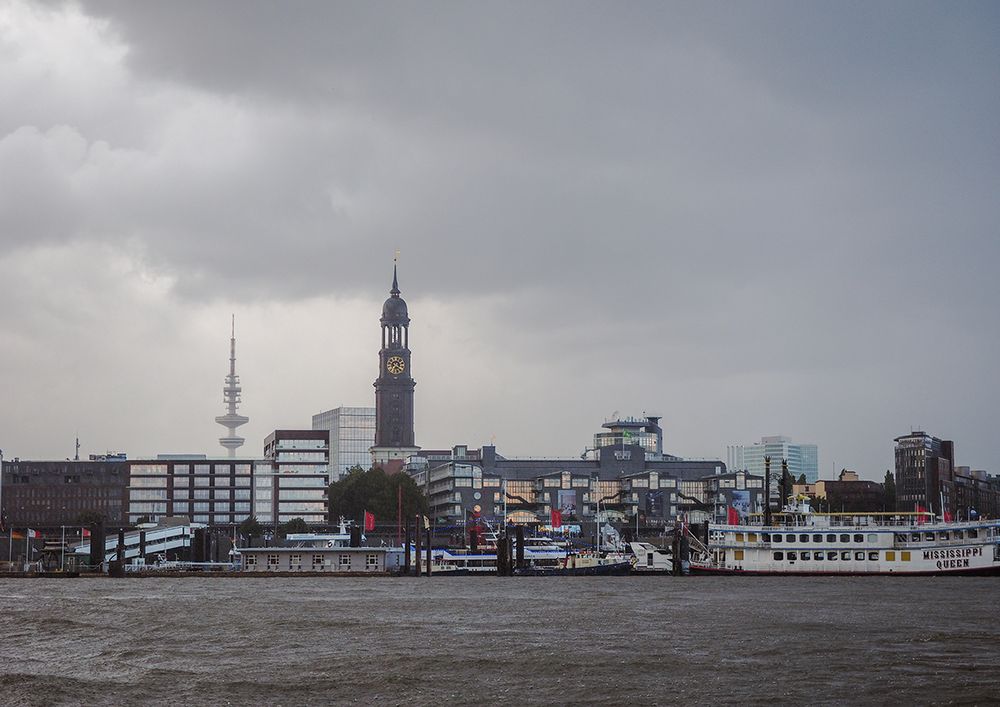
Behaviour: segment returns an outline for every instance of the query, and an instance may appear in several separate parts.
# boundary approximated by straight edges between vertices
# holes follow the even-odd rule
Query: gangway
[[[141,533],[145,532],[145,555],[165,554],[169,551],[191,547],[194,530],[207,527],[203,524],[191,523],[144,528],[125,532],[124,542],[124,560],[137,559],[142,556],[141,545]],[[107,562],[117,559],[118,533],[106,536],[103,561]],[[91,542],[86,540],[82,542],[68,544],[67,551],[75,555],[89,555],[91,551]],[[91,558],[91,564],[96,565],[95,558]]]

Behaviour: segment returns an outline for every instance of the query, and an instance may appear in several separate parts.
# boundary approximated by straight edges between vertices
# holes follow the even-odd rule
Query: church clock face
[[[393,375],[400,375],[405,369],[405,363],[402,357],[398,356],[391,356],[386,363],[386,370]]]

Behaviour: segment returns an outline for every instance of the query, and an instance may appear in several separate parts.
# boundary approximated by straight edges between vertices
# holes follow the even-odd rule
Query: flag
[[[31,529],[27,529],[27,536],[30,540],[31,539],[38,537],[38,533],[35,530]]]
[[[952,522],[953,518],[951,513],[947,510],[945,510],[943,516],[943,520],[947,523]]]
[[[366,532],[375,531],[375,518],[374,514],[366,511],[364,513],[364,529]]]
[[[560,510],[555,509],[551,509],[551,525],[553,529],[561,528],[562,524],[562,514]]]
[[[91,531],[87,529],[83,528],[85,529],[82,529],[81,537],[85,538],[91,536]]]
[[[623,433],[623,438],[626,439],[630,439],[634,436],[633,435],[629,430],[624,430]]]
[[[917,503],[916,508],[917,517],[916,522],[918,524],[922,524],[926,522],[925,514],[928,512],[926,508],[918,504]]]
[[[740,517],[738,511],[732,506],[727,506],[727,523],[730,525],[738,525],[740,522]]]

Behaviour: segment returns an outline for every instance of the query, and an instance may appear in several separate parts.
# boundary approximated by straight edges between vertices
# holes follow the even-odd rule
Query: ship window
[[[797,558],[797,553],[793,551],[787,553],[787,559],[790,561],[795,561]]]
[[[842,543],[846,543],[850,541],[850,535],[848,534],[841,534],[840,537],[840,542]]]
[[[868,553],[868,557],[869,561],[878,561],[879,557],[879,555],[878,551],[871,551]]]
[[[743,542],[744,540],[744,535],[742,532],[739,532],[735,533],[735,541],[738,542]]]
[[[814,534],[812,538],[814,542],[819,543],[823,541],[823,537],[822,534]]]
[[[816,561],[821,561],[824,559],[824,555],[822,551],[818,551],[813,554],[813,559]]]
[[[851,559],[851,555],[850,551],[842,551],[841,554],[841,560],[849,561]]]
[[[877,541],[877,535],[875,534],[868,534],[867,539],[869,543],[876,543]]]
[[[853,539],[854,543],[860,543],[864,542],[864,538],[863,534],[854,534]]]
[[[901,561],[907,562],[910,561],[911,557],[911,553],[908,551],[902,551],[901,554]]]
[[[789,534],[786,538],[787,542],[792,543],[796,542],[796,536],[793,534]]]
[[[928,541],[933,541],[934,539],[934,533],[932,532],[926,532],[925,535],[925,540]]]
[[[799,541],[805,543],[809,541],[809,535],[807,534],[800,534],[799,537]]]
[[[763,542],[766,543],[770,543],[771,541],[771,537],[769,533],[762,533],[761,537]]]
[[[836,541],[836,535],[831,533],[826,535],[826,542],[831,543]]]
[[[811,559],[811,553],[807,551],[803,551],[801,554],[801,558],[803,561],[807,561]]]
[[[734,550],[734,560],[738,561],[742,561],[744,558],[744,551],[742,550]]]
[[[836,561],[838,558],[838,552],[836,551],[828,551],[827,554],[827,560],[830,561]]]
[[[950,533],[947,531],[941,531],[940,534],[940,539],[943,540],[949,540],[950,538]]]
[[[757,534],[755,533],[749,533],[748,532],[747,537],[748,542],[757,542]]]
[[[894,533],[894,540],[898,543],[903,543],[907,542],[907,538],[906,534],[900,533]]]
[[[784,559],[784,553],[780,551],[777,551],[773,553],[773,559],[777,561],[780,561]]]
[[[895,551],[886,551],[886,560],[892,562],[896,560],[896,555]]]
[[[855,552],[855,560],[860,561],[864,561],[865,559],[865,553],[863,552]]]
[[[958,539],[962,539],[964,538],[964,534],[962,530],[959,530],[955,531],[955,538]]]
[[[918,532],[913,532],[911,535],[911,541],[916,542],[920,541],[920,533]]]
[[[978,531],[975,529],[969,529],[967,532],[967,536],[969,539],[973,539],[978,537]]]

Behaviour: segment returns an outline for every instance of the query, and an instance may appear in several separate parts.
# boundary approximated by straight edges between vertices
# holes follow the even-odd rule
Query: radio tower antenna
[[[223,389],[224,397],[224,402],[227,406],[227,414],[214,418],[217,423],[227,428],[229,435],[219,438],[219,443],[229,451],[229,457],[236,457],[236,450],[244,444],[245,439],[236,434],[236,429],[249,421],[248,417],[237,414],[237,409],[241,401],[241,389],[239,377],[236,373],[235,315],[233,314],[230,353],[230,370],[225,379],[225,384]]]

